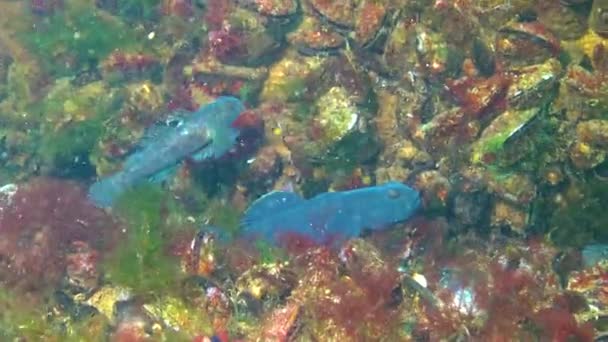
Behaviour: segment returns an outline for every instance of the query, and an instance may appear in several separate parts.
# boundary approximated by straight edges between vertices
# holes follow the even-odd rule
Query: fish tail
[[[88,198],[98,207],[110,207],[121,194],[127,189],[127,185],[122,174],[117,174],[98,181],[91,185],[88,192]]]

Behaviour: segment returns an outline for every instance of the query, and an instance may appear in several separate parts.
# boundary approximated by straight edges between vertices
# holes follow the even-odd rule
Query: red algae
[[[109,56],[106,60],[102,62],[102,67],[108,71],[113,70],[118,70],[124,72],[131,71],[129,70],[137,71],[141,71],[153,65],[159,63],[154,57],[143,54],[135,54],[127,53],[116,51]]]
[[[208,35],[209,45],[211,54],[223,62],[229,61],[234,58],[237,58],[246,54],[246,49],[241,32],[227,29],[221,29],[219,30],[210,31]]]
[[[211,30],[216,30],[220,29],[223,25],[224,21],[230,10],[232,6],[232,1],[228,0],[208,0],[207,5],[206,12],[203,18],[205,22]]]
[[[265,340],[272,341],[290,341],[292,337],[296,334],[299,327],[299,319],[301,316],[301,307],[295,303],[288,303],[285,307],[277,308],[267,317],[263,331],[263,336]]]
[[[258,252],[252,244],[244,240],[238,240],[226,247],[225,256],[225,263],[227,268],[232,272],[236,274],[242,274],[259,262],[260,256]]]
[[[0,204],[0,283],[27,293],[41,291],[57,284],[69,265],[68,271],[82,275],[93,271],[90,258],[97,259],[97,251],[103,252],[111,247],[116,238],[118,224],[111,216],[89,203],[84,190],[75,183],[71,182],[51,179],[39,178],[18,186],[16,193]],[[73,254],[68,258],[69,249],[80,246],[81,254]]]
[[[450,94],[461,106],[464,112],[472,118],[480,119],[487,113],[499,109],[508,88],[510,81],[504,74],[497,74],[487,79],[467,77],[456,80],[449,80],[445,82]]]
[[[392,300],[392,293],[398,283],[397,273],[387,268],[370,274],[355,274],[351,277],[346,276],[340,277],[327,286],[330,295],[315,299],[314,311],[318,320],[330,320],[352,337],[366,337],[372,339],[378,339],[389,331],[393,331],[398,322],[398,310],[391,306]]]
[[[319,244],[309,237],[302,234],[291,232],[286,232],[277,238],[281,247],[285,248],[288,253],[295,256],[304,254],[309,250],[313,248],[318,246]]]
[[[40,15],[49,15],[61,10],[64,8],[64,2],[61,0],[30,0],[30,8],[33,13]]]
[[[194,10],[192,0],[163,0],[161,8],[163,15],[176,16],[186,18],[190,17],[194,14]]]
[[[514,340],[567,341],[590,341],[592,330],[589,325],[578,323],[572,314],[585,306],[581,298],[570,296],[566,298],[560,290],[556,277],[550,268],[557,252],[552,247],[533,240],[528,243],[492,241],[490,246],[483,246],[478,239],[459,241],[458,250],[445,245],[438,250],[429,248],[422,271],[428,284],[427,289],[432,292],[438,305],[425,299],[414,331],[427,334],[432,341],[464,334],[474,341],[510,341]],[[487,254],[492,249],[492,255]]]
[[[565,342],[569,341],[584,342],[589,342],[593,341],[594,334],[592,324],[585,324],[579,325],[572,313],[562,308],[550,308],[542,310],[534,315],[533,320],[542,330],[547,339],[554,342]]]
[[[399,275],[392,265],[382,263],[375,248],[363,240],[355,239],[352,246],[338,255],[335,250],[327,246],[313,248],[293,259],[296,270],[302,274],[299,285],[292,293],[291,298],[298,303],[302,303],[303,314],[306,320],[313,324],[314,334],[320,337],[340,336],[349,340],[376,340],[392,335],[397,330],[399,311],[395,304],[394,291],[399,283]],[[340,262],[347,263],[341,267]]]
[[[197,105],[194,101],[192,97],[192,92],[191,88],[187,85],[179,85],[175,91],[171,99],[168,101],[167,108],[170,111],[172,111],[180,109],[184,109],[189,111],[193,111],[197,109]]]

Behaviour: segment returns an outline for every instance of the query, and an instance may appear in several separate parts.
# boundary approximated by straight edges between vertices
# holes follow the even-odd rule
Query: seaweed
[[[228,203],[221,201],[211,201],[207,207],[206,212],[207,215],[210,219],[210,224],[216,227],[220,227],[232,236],[236,234],[239,228],[241,212]]]
[[[149,20],[156,19],[160,13],[159,8],[161,1],[159,0],[131,0],[127,1],[118,1],[117,15],[130,19],[134,19]]]
[[[40,144],[40,148],[38,152],[44,163],[53,166],[51,173],[62,176],[81,177],[94,176],[95,170],[90,164],[88,160],[88,155],[94,146],[102,131],[102,127],[99,121],[93,120],[76,123],[57,132],[50,134],[44,135]]]
[[[126,235],[122,244],[118,246],[116,252],[104,264],[106,277],[114,283],[132,288],[135,292],[143,294],[158,294],[167,289],[171,289],[178,279],[179,263],[172,260],[167,253],[168,249],[167,243],[169,234],[163,216],[166,198],[160,188],[153,185],[142,185],[126,192],[118,201],[116,207],[119,216],[126,220]]]
[[[60,76],[73,75],[83,68],[95,65],[102,59],[117,49],[133,49],[137,50],[143,48],[142,43],[147,39],[138,39],[138,35],[127,25],[114,17],[103,15],[93,9],[74,5],[71,11],[59,12],[49,17],[47,22],[33,26],[33,31],[19,33],[20,38],[25,44],[38,58],[44,70],[48,71],[53,76]]]
[[[122,101],[122,97],[115,92],[110,90],[102,83],[95,82],[75,90],[71,85],[59,83],[41,104],[35,106],[31,109],[37,116],[47,118],[47,123],[42,127],[40,141],[36,153],[43,165],[43,170],[53,175],[77,177],[88,177],[95,174],[95,170],[89,161],[89,155],[104,132],[104,121],[117,111],[119,105]]]
[[[271,243],[267,241],[259,239],[255,241],[255,247],[259,255],[259,264],[271,264],[282,261],[286,259],[286,255],[281,249],[277,248]]]
[[[21,336],[42,337],[43,333],[48,330],[46,325],[41,318],[44,315],[37,309],[31,308],[25,305],[21,302],[17,303],[16,298],[19,298],[2,287],[0,290],[0,305],[4,308],[0,312],[0,338],[8,340],[15,339]]]
[[[605,228],[608,223],[608,213],[605,208],[605,203],[608,203],[608,183],[601,180],[591,179],[584,183],[572,183],[565,194],[565,204],[554,211],[549,220],[549,235],[551,240],[560,247],[581,247],[592,242],[599,243],[608,243],[608,232]]]

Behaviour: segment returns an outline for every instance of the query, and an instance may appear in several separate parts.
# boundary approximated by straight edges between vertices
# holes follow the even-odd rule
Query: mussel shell
[[[308,2],[316,14],[328,22],[340,28],[347,30],[352,30],[355,26],[355,16],[352,14],[356,11],[359,1],[355,0],[327,1],[328,0],[309,0]]]
[[[608,0],[594,0],[589,19],[589,25],[592,30],[599,35],[606,37],[608,36]]]
[[[276,17],[288,17],[294,15],[298,12],[299,8],[299,2],[295,0],[274,0],[270,1],[258,0],[239,0],[238,4],[244,7],[255,11],[265,16]]]

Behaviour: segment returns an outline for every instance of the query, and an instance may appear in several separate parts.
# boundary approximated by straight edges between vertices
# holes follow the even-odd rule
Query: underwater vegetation
[[[171,232],[166,230],[163,214],[166,199],[160,191],[153,187],[139,189],[136,195],[133,191],[127,193],[120,199],[124,204],[120,206],[119,216],[125,219],[128,223],[126,236],[117,247],[117,251],[105,262],[104,272],[110,281],[129,287],[138,293],[147,294],[166,288],[170,288],[173,282],[177,280],[178,265],[170,261],[167,254],[168,250],[167,242]]]
[[[603,341],[608,333],[607,259],[608,143],[608,3],[604,0],[552,1],[328,0],[44,0],[18,1],[0,0],[0,308],[0,340],[99,341]]]
[[[2,188],[0,219],[0,236],[2,236],[2,268],[1,275],[2,283],[14,291],[19,291],[26,297],[30,295],[36,296],[53,290],[61,281],[70,262],[69,254],[75,245],[84,245],[102,255],[112,247],[118,237],[119,224],[113,217],[83,200],[87,196],[79,184],[69,181],[39,178],[17,185],[7,185]]]

